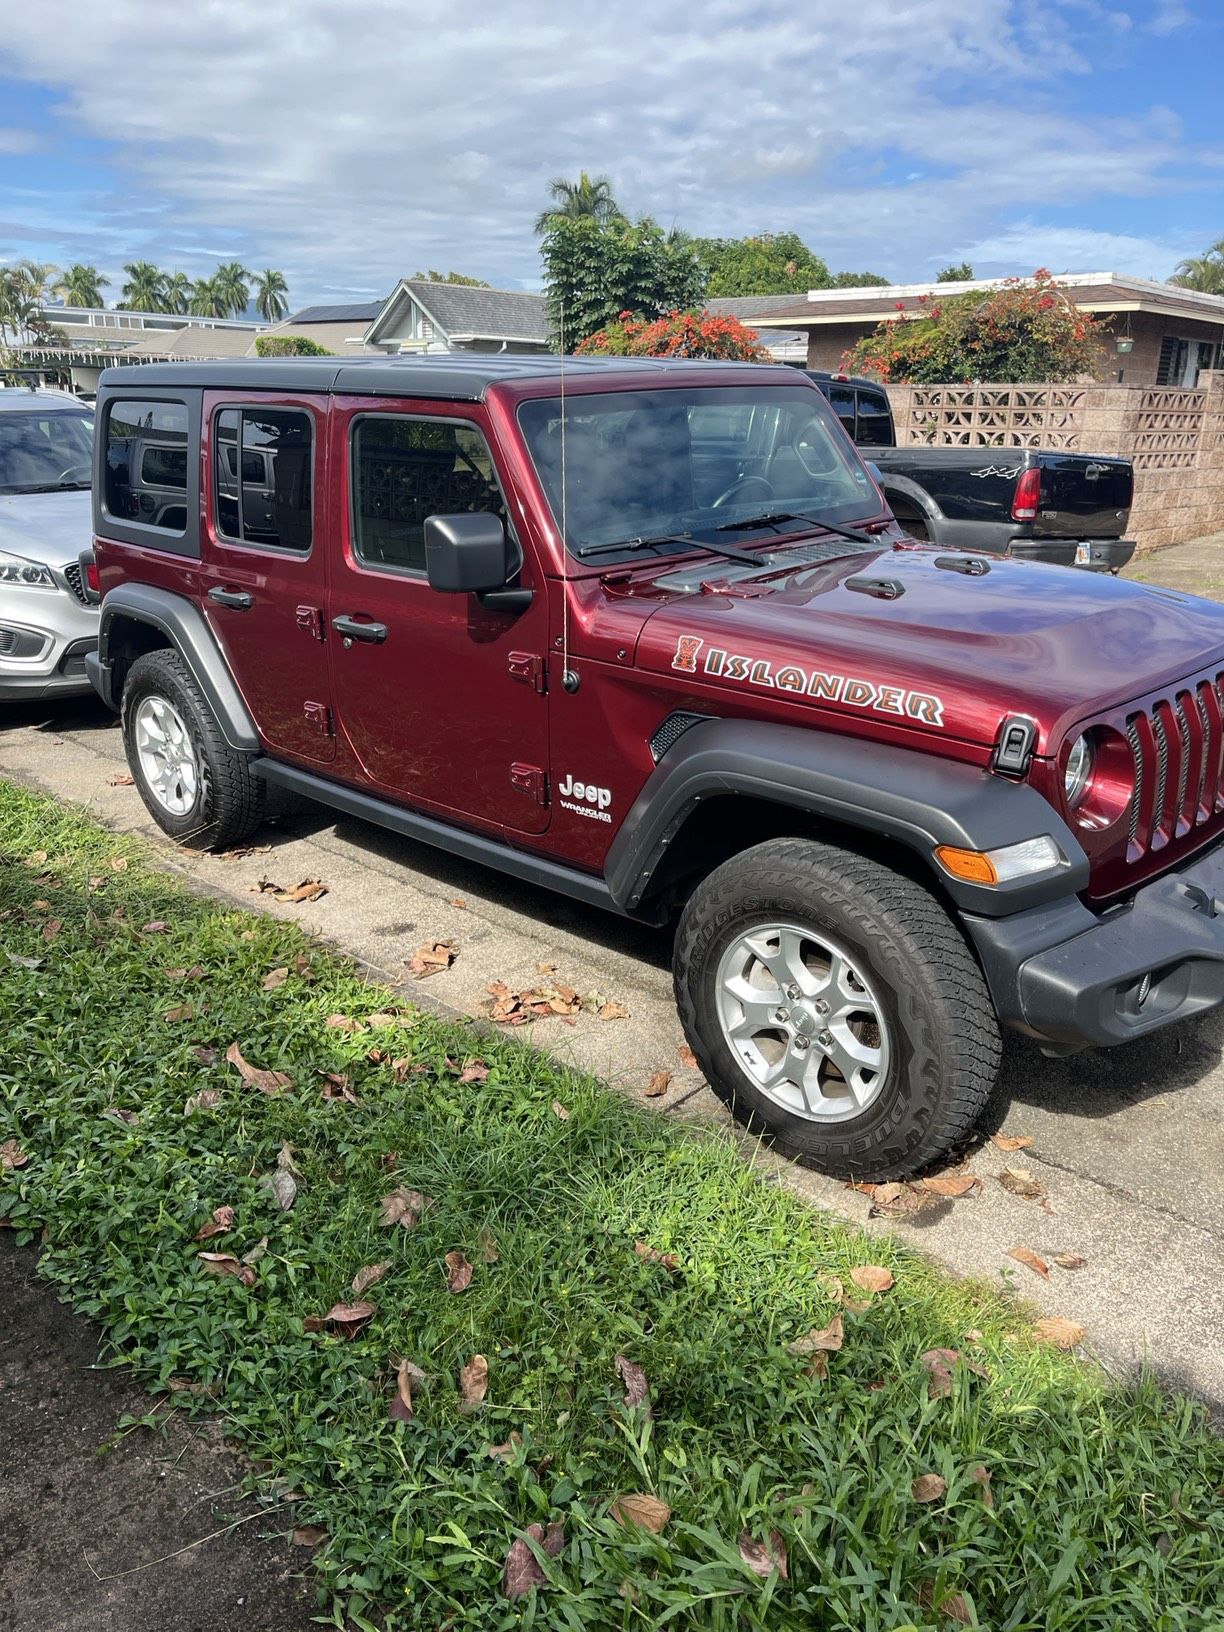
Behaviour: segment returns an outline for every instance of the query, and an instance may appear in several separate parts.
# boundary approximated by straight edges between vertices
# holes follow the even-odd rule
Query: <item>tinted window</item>
[[[186,483],[188,448],[188,414],[184,403],[119,398],[111,403],[107,412],[104,484],[104,507],[111,516],[181,533],[185,527],[185,507],[182,496]]]
[[[217,530],[226,538],[252,546],[308,551],[312,532],[312,424],[309,414],[296,410],[246,408],[220,410],[214,422],[214,469]],[[235,474],[240,467],[242,476],[240,485]]]
[[[860,389],[858,393],[858,422],[856,439],[860,445],[873,446],[891,445],[893,441],[892,422],[887,398],[882,392]]]
[[[354,553],[364,564],[425,573],[424,523],[428,516],[472,512],[492,512],[506,522],[504,504],[487,445],[481,433],[461,423],[368,415],[357,421],[351,435],[351,479]]]
[[[853,441],[855,437],[855,394],[852,388],[844,385],[833,384],[828,387],[828,395],[830,403]]]
[[[88,416],[72,412],[12,411],[6,407],[0,414],[0,492],[26,492],[90,486],[93,420]]]

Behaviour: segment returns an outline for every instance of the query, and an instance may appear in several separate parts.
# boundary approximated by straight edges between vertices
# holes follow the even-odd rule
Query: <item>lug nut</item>
[[[793,1046],[796,1051],[801,1053],[806,1052],[809,1046],[809,1039],[803,1035],[795,1036]]]
[[[791,1001],[795,1001],[799,1000],[802,994],[798,984],[791,983],[786,989],[786,995]]]
[[[817,998],[814,1005],[816,1012],[823,1017],[829,1013],[829,1005],[826,999],[821,998]]]
[[[786,1007],[780,1006],[773,1011],[773,1018],[776,1023],[785,1024],[790,1019],[790,1011]]]
[[[824,1048],[830,1047],[834,1041],[831,1032],[825,1030],[820,1033],[817,1040],[820,1045]]]

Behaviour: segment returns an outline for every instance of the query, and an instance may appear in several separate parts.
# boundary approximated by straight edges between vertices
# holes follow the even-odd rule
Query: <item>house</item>
[[[1156,281],[1110,271],[1059,276],[1058,282],[1078,309],[1109,321],[1109,356],[1106,379],[1128,385],[1195,386],[1202,371],[1219,367],[1224,359],[1224,296],[1207,294]],[[1000,289],[1006,279],[981,279],[973,281],[811,290],[805,300],[769,310],[752,321],[764,340],[771,329],[796,330],[807,336],[807,367],[838,370],[845,352],[882,322],[922,308],[923,297],[950,297],[967,291]]]
[[[300,335],[309,338],[329,352],[339,355],[367,355],[376,353],[378,348],[367,345],[364,339],[366,331],[386,305],[385,299],[371,302],[356,302],[310,306],[277,323],[264,332],[270,336]],[[247,354],[256,355],[253,341]]]
[[[266,325],[251,320],[104,308],[90,308],[48,304],[41,306],[38,315],[50,328],[50,338],[19,341],[9,347],[21,363],[38,369],[41,382],[65,382],[75,393],[95,393],[102,368],[179,358],[224,358],[253,354],[254,336],[266,331]]]
[[[776,294],[739,297],[714,297],[707,300],[706,306],[712,312],[733,317],[756,332],[760,342],[768,350],[772,361],[804,367],[807,359],[807,335],[797,330],[762,327],[760,320],[792,309],[796,303],[794,294]]]
[[[406,278],[399,283],[364,333],[365,345],[390,354],[464,352],[540,353],[550,350],[544,295],[522,291],[510,291]]]

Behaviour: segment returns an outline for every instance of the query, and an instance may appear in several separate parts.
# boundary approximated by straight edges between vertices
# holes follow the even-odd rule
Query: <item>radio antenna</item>
[[[560,304],[561,349],[559,365],[561,498],[562,590],[562,687],[569,694],[578,690],[578,676],[569,666],[569,644],[568,501],[566,371],[566,345],[567,341],[564,298]]]

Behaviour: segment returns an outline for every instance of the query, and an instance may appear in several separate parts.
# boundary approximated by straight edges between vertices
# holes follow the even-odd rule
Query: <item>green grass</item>
[[[269,1480],[300,1493],[288,1523],[326,1527],[315,1560],[334,1626],[411,1628],[843,1628],[857,1632],[952,1627],[947,1611],[997,1632],[1221,1627],[1224,1455],[1195,1410],[1148,1385],[1127,1390],[1033,1339],[1018,1309],[805,1207],[719,1139],[673,1127],[521,1044],[414,1013],[353,1033],[325,1025],[330,1014],[364,1019],[396,1002],[287,925],[192,896],[81,815],[0,783],[0,1141],[15,1139],[29,1162],[0,1176],[0,1209],[26,1242],[42,1237],[41,1271],[63,1297],[104,1326],[113,1354],[155,1390],[184,1379],[216,1392],[163,1395],[166,1410],[215,1411]],[[860,1313],[845,1312],[845,1343],[819,1381],[786,1344],[837,1312],[823,1275],[883,1261],[897,1282]],[[529,1523],[564,1522],[564,1546],[541,1590],[512,1604],[498,1590],[507,1548]],[[304,1329],[304,1319],[349,1299],[356,1270],[389,1257],[394,1267],[369,1295],[378,1312],[352,1341]],[[674,1509],[662,1535],[624,1528],[608,1511],[611,1498],[650,1491]],[[412,1359],[430,1380],[411,1424],[389,1421],[394,1356]],[[790,1580],[754,1576],[738,1554],[741,1531],[785,1539]],[[436,1199],[416,1230],[380,1228],[378,1200],[398,1183]],[[920,1355],[935,1346],[962,1350],[990,1374],[958,1367],[951,1397],[931,1400]],[[254,1287],[202,1272],[201,1247],[245,1253],[267,1236]],[[223,1053],[236,1040],[252,1065],[291,1073],[294,1091],[273,1099],[242,1083]],[[300,1169],[296,1207],[280,1213],[260,1183],[286,1140]],[[489,1360],[488,1402],[474,1414],[460,1411],[457,1370],[476,1352]],[[646,1370],[654,1415],[624,1406],[618,1352]],[[448,1291],[444,1255],[459,1249],[476,1265],[468,1291]],[[323,1100],[321,1070],[347,1071],[360,1105]],[[195,1233],[219,1205],[236,1207],[234,1230],[202,1244]],[[925,1472],[947,1480],[944,1498],[919,1505],[910,1487]],[[637,1240],[679,1257],[675,1272],[634,1253]],[[219,1106],[183,1114],[189,1096],[218,1087]],[[479,1057],[488,1080],[461,1084],[456,1068]],[[523,1441],[509,1462],[485,1454],[515,1432]],[[991,1472],[992,1507],[971,1475],[980,1464]],[[165,972],[200,964],[206,978],[183,983]],[[293,972],[269,993],[262,977],[276,965]],[[498,1261],[482,1261],[481,1231],[496,1237]],[[409,1058],[414,1069],[398,1084],[390,1059]],[[162,1018],[188,1001],[191,1019]]]

